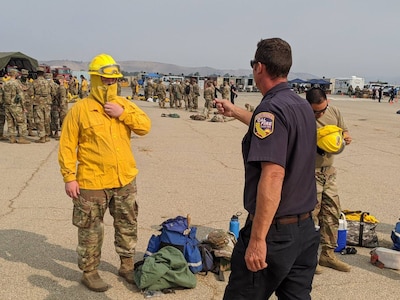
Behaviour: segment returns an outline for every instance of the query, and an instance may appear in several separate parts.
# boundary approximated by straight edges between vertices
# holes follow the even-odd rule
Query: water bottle
[[[239,235],[239,226],[240,228],[239,219],[239,215],[238,213],[234,215],[233,215],[230,220],[229,227],[229,231],[233,233],[237,239]]]
[[[334,252],[340,252],[344,249],[346,248],[347,236],[347,223],[345,215],[342,212],[341,214],[342,219],[341,217],[339,220],[338,236],[337,243],[338,246],[334,249]]]

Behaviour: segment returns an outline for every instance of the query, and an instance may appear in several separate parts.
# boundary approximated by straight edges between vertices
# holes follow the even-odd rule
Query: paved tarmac
[[[120,260],[114,250],[112,219],[107,212],[105,220],[105,237],[100,268],[101,275],[112,287],[105,293],[91,292],[79,283],[81,274],[77,266],[77,256],[75,250],[77,242],[77,229],[71,224],[72,202],[65,194],[57,160],[58,143],[53,139],[50,143],[22,145],[0,142],[0,170],[2,174],[0,202],[0,299],[142,299],[143,296],[137,288],[122,281],[117,275]],[[247,128],[238,121],[219,123],[190,120],[190,113],[184,110],[160,109],[156,103],[136,101],[149,115],[153,122],[152,132],[145,137],[132,137],[132,147],[140,172],[137,178],[139,197],[139,241],[137,246],[136,261],[141,259],[151,234],[156,232],[158,225],[168,218],[190,214],[194,225],[198,226],[198,238],[202,239],[211,230],[217,228],[228,229],[230,216],[238,211],[244,212],[240,219],[242,226],[246,215],[242,207],[243,170],[241,154],[241,140]],[[396,114],[400,107],[398,103],[388,104],[386,99],[381,103],[368,99],[357,99],[333,95],[330,102],[340,108],[349,127],[354,142],[336,158],[339,189],[343,209],[368,211],[381,221],[377,228],[381,246],[391,247],[390,233],[400,216],[399,206],[400,192],[399,183],[400,115]],[[378,268],[370,264],[369,248],[357,248],[358,254],[338,256],[353,267],[350,273],[343,273],[325,268],[323,274],[315,276],[312,294],[313,299],[398,299],[399,271]],[[212,273],[205,276],[197,275],[197,288],[190,290],[179,290],[173,295],[163,295],[163,299],[221,299],[226,282],[218,282]],[[236,103],[242,107],[246,103],[256,105],[262,97],[257,93],[240,93]],[[179,113],[180,119],[161,117],[161,113]],[[127,95],[130,89],[124,89],[123,93]],[[201,98],[200,107],[205,102]]]

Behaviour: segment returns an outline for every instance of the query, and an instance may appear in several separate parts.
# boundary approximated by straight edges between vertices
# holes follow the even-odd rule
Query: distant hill
[[[231,69],[227,70],[217,69],[210,67],[187,67],[170,64],[156,62],[138,61],[120,61],[119,63],[123,71],[131,73],[135,72],[139,72],[167,74],[179,75],[182,74],[186,75],[193,74],[197,72],[202,76],[216,75],[223,76],[228,73],[231,76],[252,76],[250,69]],[[64,60],[54,60],[50,61],[40,61],[39,64],[46,64],[52,66],[67,66],[74,71],[86,71],[90,62]],[[288,77],[289,80],[297,78],[306,79],[318,78],[318,76],[306,73],[290,73]]]

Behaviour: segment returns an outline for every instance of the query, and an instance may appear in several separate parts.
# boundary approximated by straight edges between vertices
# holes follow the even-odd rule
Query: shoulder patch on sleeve
[[[275,117],[272,113],[268,112],[260,112],[255,116],[254,121],[254,126],[253,131],[254,133],[258,138],[263,139],[273,133],[274,129],[274,121]]]

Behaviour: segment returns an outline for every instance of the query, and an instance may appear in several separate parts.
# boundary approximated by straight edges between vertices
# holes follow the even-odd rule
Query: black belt
[[[309,212],[302,214],[298,215],[294,215],[278,217],[273,219],[272,224],[291,224],[299,222],[311,217],[311,212]],[[255,215],[249,214],[248,219],[253,222],[254,216]]]

